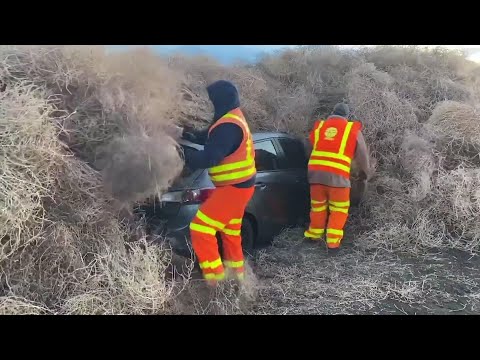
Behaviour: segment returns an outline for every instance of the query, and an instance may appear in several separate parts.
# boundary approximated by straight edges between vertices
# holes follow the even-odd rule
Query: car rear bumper
[[[193,252],[191,242],[189,226],[188,226],[183,229],[169,230],[167,229],[166,235],[166,239],[174,252],[182,256],[190,257]]]
[[[164,233],[170,245],[175,252],[183,256],[190,256],[193,250],[192,251],[190,232],[190,224],[198,211],[199,205],[186,205],[181,207],[177,215],[166,222],[166,228],[164,229]]]

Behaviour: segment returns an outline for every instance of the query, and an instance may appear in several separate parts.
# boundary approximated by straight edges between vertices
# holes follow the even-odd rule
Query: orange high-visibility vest
[[[221,186],[238,184],[248,180],[256,174],[255,161],[255,154],[251,132],[242,112],[238,107],[225,115],[220,119],[210,128],[209,133],[218,126],[225,123],[232,123],[240,126],[243,132],[243,139],[238,149],[233,153],[224,158],[220,164],[208,169],[211,179],[215,186]]]
[[[357,141],[358,133],[361,129],[361,123],[357,122],[347,121],[342,118],[331,117],[327,120],[317,121],[314,127],[314,141],[313,148],[308,165],[309,171],[320,171],[333,173],[348,179],[350,178],[351,163],[355,153]]]

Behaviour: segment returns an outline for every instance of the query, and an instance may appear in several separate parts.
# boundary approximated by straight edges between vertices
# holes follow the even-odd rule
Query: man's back
[[[320,184],[335,187],[351,187],[351,183],[350,179],[332,172],[326,171],[315,171],[313,172],[309,172],[309,182],[312,184]],[[369,165],[368,150],[363,135],[359,129],[357,135],[354,158],[353,159],[361,174],[361,176],[366,178],[369,170]],[[310,133],[309,139],[313,150],[315,144],[315,132],[316,126]],[[345,118],[337,115],[331,115],[327,120],[335,118],[338,119],[343,119],[347,124],[348,120]],[[325,140],[319,139],[319,141],[327,141]]]

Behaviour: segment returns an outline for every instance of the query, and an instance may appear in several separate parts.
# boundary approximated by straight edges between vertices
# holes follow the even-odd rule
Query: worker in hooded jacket
[[[316,121],[309,137],[312,149],[308,165],[308,174],[311,198],[310,225],[304,234],[305,238],[312,240],[321,240],[326,235],[327,247],[333,251],[338,250],[344,235],[344,229],[348,216],[350,204],[350,191],[351,187],[350,176],[351,166],[353,159],[358,164],[362,181],[369,176],[369,162],[367,146],[361,131],[361,123],[348,120],[349,108],[346,104],[340,103],[334,106],[332,115],[325,120]]]
[[[239,94],[236,88],[231,82],[221,80],[213,83],[207,87],[208,95],[214,107],[214,114],[213,121],[207,129],[202,131],[194,131],[190,129],[183,129],[183,138],[192,142],[204,145],[204,150],[191,153],[186,161],[191,170],[207,168],[211,179],[216,188],[211,195],[200,207],[190,226],[192,245],[204,277],[208,284],[214,286],[227,277],[231,276],[240,281],[244,280],[244,260],[242,248],[241,234],[242,220],[246,206],[253,195],[256,173],[254,147],[250,130],[246,120],[240,108]],[[223,247],[223,260],[220,256],[216,236],[218,231],[221,235]]]

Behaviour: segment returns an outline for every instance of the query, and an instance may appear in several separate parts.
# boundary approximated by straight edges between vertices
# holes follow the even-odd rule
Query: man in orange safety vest
[[[188,159],[188,166],[191,170],[207,168],[211,179],[216,188],[207,200],[201,204],[197,213],[190,225],[192,244],[202,270],[203,276],[209,285],[215,286],[231,274],[238,281],[244,280],[244,260],[241,235],[242,220],[246,206],[253,195],[256,175],[255,154],[252,136],[246,120],[240,108],[239,94],[235,86],[229,81],[219,80],[207,87],[209,98],[213,104],[215,113],[212,122],[207,130],[201,131],[184,130],[183,138],[204,145],[204,150],[191,153]],[[216,235],[218,231],[221,235],[224,255],[222,260],[219,253]]]
[[[309,137],[312,149],[308,165],[308,174],[311,198],[310,225],[304,234],[305,238],[312,240],[320,240],[326,235],[327,248],[333,251],[338,250],[344,235],[344,229],[348,216],[350,204],[350,191],[351,187],[350,176],[352,161],[355,160],[359,167],[361,178],[366,179],[369,175],[369,162],[367,146],[361,131],[361,123],[348,120],[349,108],[347,104],[339,103],[334,108],[332,115],[325,120],[316,121]]]

